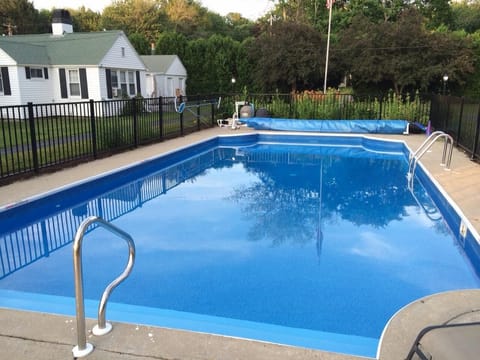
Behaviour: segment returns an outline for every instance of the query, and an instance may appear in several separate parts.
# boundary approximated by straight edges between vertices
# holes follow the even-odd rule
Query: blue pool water
[[[352,137],[250,135],[215,139],[46,195],[0,212],[0,306],[61,313],[75,314],[71,241],[80,223],[90,215],[100,216],[129,233],[135,240],[137,252],[136,262],[131,276],[113,292],[107,314],[108,319],[142,323],[236,336],[374,357],[380,335],[389,318],[402,307],[420,297],[447,290],[479,287],[477,244],[470,233],[460,243],[456,238],[459,220],[448,203],[429,181],[421,168],[412,193],[406,185],[407,159],[404,144]],[[87,315],[95,318],[97,302],[105,286],[123,270],[128,253],[125,243],[100,228],[92,228],[85,236],[83,251]]]

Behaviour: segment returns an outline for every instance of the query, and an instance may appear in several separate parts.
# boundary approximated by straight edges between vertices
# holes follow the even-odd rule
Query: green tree
[[[0,10],[0,20],[3,28],[2,30],[2,34],[7,35],[37,33],[39,26],[38,22],[39,18],[38,12],[34,7],[32,2],[25,0],[2,0]]]
[[[473,59],[469,44],[466,40],[447,32],[440,34],[427,31],[423,24],[423,17],[413,8],[401,14],[397,22],[374,23],[362,15],[354,19],[351,26],[340,34],[340,39],[334,52],[336,63],[342,63],[346,72],[351,74],[356,89],[384,89],[393,88],[397,94],[409,89],[416,89],[429,90],[442,76],[444,72],[448,72],[452,81],[458,84],[464,83],[466,78],[473,70]]]
[[[427,27],[431,29],[435,29],[443,25],[450,27],[453,25],[453,15],[452,10],[450,6],[450,0],[415,0],[415,4],[422,14],[427,20]]]
[[[168,31],[169,32],[164,32],[157,38],[156,44],[155,53],[165,55],[178,55],[183,62],[184,59],[188,42],[187,38],[181,33]]]
[[[224,22],[227,27],[225,33],[226,36],[230,36],[234,40],[242,42],[253,34],[254,28],[254,23],[248,19],[244,18],[238,13],[230,13],[226,15]]]
[[[188,35],[193,35],[198,28],[201,21],[200,10],[200,6],[195,1],[189,0],[168,0],[165,8],[166,14],[170,23],[172,24],[174,32],[175,31],[181,32]]]
[[[82,6],[78,10],[69,9],[70,14],[72,18],[73,27],[75,32],[89,32],[100,31],[102,30],[101,25],[101,14],[93,11]]]
[[[295,91],[299,88],[309,88],[317,86],[322,72],[321,68],[324,63],[324,45],[320,33],[310,26],[298,23],[280,21],[275,23],[250,44],[251,47],[248,52],[254,65],[253,74],[256,84],[261,90],[268,91],[278,89],[282,91]]]
[[[122,30],[128,35],[134,33],[138,33],[142,34],[150,41],[154,41],[162,31],[166,23],[166,16],[161,3],[159,0],[117,0],[103,10],[101,19],[102,27],[109,30]]]
[[[480,2],[468,3],[466,0],[462,3],[456,3],[452,4],[452,11],[453,21],[452,30],[463,30],[470,34],[474,33],[480,29]]]
[[[197,94],[232,92],[232,87],[231,80],[233,76],[241,80],[235,85],[238,87],[242,86],[244,77],[239,74],[238,70],[244,67],[239,65],[243,59],[240,58],[241,50],[241,44],[228,37],[218,35],[214,35],[207,39],[195,39],[188,42],[184,59],[182,59],[187,69],[189,78],[189,92]]]
[[[143,34],[137,33],[133,33],[128,36],[128,38],[131,43],[134,47],[137,52],[141,55],[147,55],[151,54],[151,50],[150,45],[148,41]]]
[[[475,70],[472,75],[467,78],[467,82],[463,88],[464,92],[462,93],[467,96],[478,98],[480,95],[480,61],[477,60],[480,59],[480,30],[478,30],[469,36],[472,42],[472,49],[475,55]]]

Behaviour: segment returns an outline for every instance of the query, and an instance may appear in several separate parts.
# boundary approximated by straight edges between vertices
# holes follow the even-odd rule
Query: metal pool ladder
[[[420,159],[433,145],[439,138],[444,138],[444,145],[441,166],[445,166],[445,170],[450,170],[450,166],[452,157],[453,149],[453,138],[448,134],[441,131],[435,131],[425,140],[415,152],[410,154],[409,159],[409,167],[407,175],[408,183],[409,188],[413,188],[414,176],[415,171],[417,164]]]
[[[127,233],[99,217],[91,216],[84,220],[78,228],[74,239],[73,250],[75,285],[76,309],[77,333],[77,345],[72,350],[73,354],[75,358],[87,356],[93,351],[93,345],[86,342],[85,317],[83,287],[82,257],[81,253],[83,237],[87,229],[91,224],[95,223],[103,227],[124,240],[128,243],[129,251],[129,258],[125,270],[105,288],[98,309],[98,323],[92,330],[93,334],[98,336],[106,334],[111,331],[112,325],[105,320],[106,307],[109,296],[113,289],[129,276],[134,264],[135,252],[135,246],[132,237]]]

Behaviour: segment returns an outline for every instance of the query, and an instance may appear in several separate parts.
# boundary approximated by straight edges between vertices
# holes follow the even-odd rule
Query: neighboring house
[[[53,15],[52,34],[0,36],[0,106],[9,105],[19,105],[29,103],[76,102],[90,99],[101,100],[120,98],[125,94],[131,97],[139,93],[146,97],[145,78],[146,67],[126,36],[122,31],[110,31],[83,33],[73,33],[69,11],[55,10]]]
[[[177,55],[146,55],[148,56],[140,56],[147,68],[146,79],[146,89],[148,97],[173,97],[181,95],[186,95],[186,87],[187,73],[186,69]]]

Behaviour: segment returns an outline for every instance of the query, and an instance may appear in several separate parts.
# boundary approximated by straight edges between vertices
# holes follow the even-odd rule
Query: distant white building
[[[111,31],[80,33],[73,33],[69,12],[65,10],[55,10],[53,14],[52,34],[18,35],[0,37],[0,105],[19,105],[29,103],[75,102],[89,99],[102,100],[120,98],[124,95],[132,97],[138,94],[147,96],[145,80],[146,67],[127,37],[122,31]]]
[[[177,55],[146,55],[148,56],[140,56],[147,68],[146,77],[146,91],[148,97],[173,97],[181,95],[186,95],[186,91],[187,71],[180,59]]]

